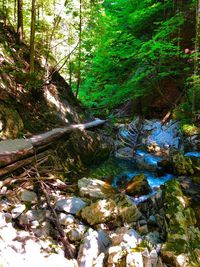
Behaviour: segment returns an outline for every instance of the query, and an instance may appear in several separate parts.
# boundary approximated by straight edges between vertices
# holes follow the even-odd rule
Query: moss
[[[189,157],[185,157],[182,153],[179,152],[177,153],[173,156],[173,163],[175,171],[177,175],[183,175],[194,174],[194,170],[192,161]]]
[[[162,251],[163,259],[170,263],[170,258],[173,266],[180,266],[176,260],[176,256],[183,255],[192,262],[196,264],[200,264],[200,263],[194,253],[195,249],[199,249],[200,245],[200,233],[199,229],[194,226],[196,222],[195,215],[193,209],[189,207],[189,203],[188,199],[184,196],[180,186],[179,182],[175,180],[171,180],[165,184],[163,195],[164,198],[165,216],[168,222],[168,226],[167,239],[163,246]],[[186,266],[190,266],[188,262]]]
[[[187,135],[187,136],[191,136],[195,135],[200,134],[200,128],[199,128],[193,124],[192,125],[188,124],[184,124],[182,127],[182,129],[183,133]]]

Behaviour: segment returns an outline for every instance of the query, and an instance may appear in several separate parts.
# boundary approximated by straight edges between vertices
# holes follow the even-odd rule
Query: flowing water
[[[137,203],[142,202],[151,196],[156,193],[160,186],[173,177],[171,174],[165,174],[162,176],[158,176],[157,171],[156,173],[157,162],[161,160],[161,157],[157,157],[148,153],[144,151],[138,150],[140,151],[136,151],[137,157],[140,156],[142,160],[149,164],[145,166],[150,166],[149,170],[141,167],[141,164],[138,164],[136,158],[134,157],[130,160],[124,160],[111,157],[105,162],[101,165],[92,169],[89,174],[90,177],[102,179],[107,180],[112,184],[115,189],[120,189],[129,181],[135,176],[139,174],[143,174],[145,175],[152,190],[151,194],[141,196],[137,198],[132,198],[136,204]],[[150,168],[153,166],[155,168]]]

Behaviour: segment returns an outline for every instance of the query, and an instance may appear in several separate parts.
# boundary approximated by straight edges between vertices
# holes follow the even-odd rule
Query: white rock
[[[107,266],[110,267],[115,267],[120,261],[120,260],[123,256],[123,251],[121,246],[113,246],[109,248],[108,253],[109,257],[108,255],[108,262]]]
[[[104,267],[104,262],[105,254],[103,253],[101,253],[94,262],[93,267]]]
[[[106,239],[106,237],[105,233],[95,231],[90,228],[87,232],[83,241],[83,242],[80,247],[78,255],[78,259],[77,259],[79,267],[92,267],[95,262],[100,254],[106,250],[105,244],[109,243],[108,242]]]
[[[67,197],[69,198],[62,199],[57,201],[55,207],[56,209],[60,211],[64,211],[68,213],[75,214],[80,210],[86,206],[87,204],[81,198],[75,197]]]
[[[156,250],[154,248],[150,253],[151,266],[153,267],[157,267],[158,259],[158,255]]]
[[[126,267],[142,267],[144,266],[143,262],[142,253],[140,252],[130,252],[126,257]]]
[[[23,204],[18,204],[20,205],[16,205],[15,208],[13,208],[11,212],[12,216],[13,219],[14,217],[14,219],[18,217],[18,216],[22,214],[22,213],[26,208],[27,207]]]
[[[82,196],[100,199],[105,198],[114,192],[114,191],[113,187],[109,184],[101,180],[88,178],[83,178],[78,181],[78,185],[80,193],[81,197]]]
[[[23,190],[20,197],[22,201],[29,202],[35,202],[37,200],[37,196],[36,193],[28,190],[24,190],[24,192]]]
[[[123,243],[123,248],[135,248],[140,244],[142,240],[139,234],[133,229],[128,229],[127,227],[123,227],[118,229],[117,229],[115,233],[111,234],[111,239],[113,247],[121,244],[122,245]]]

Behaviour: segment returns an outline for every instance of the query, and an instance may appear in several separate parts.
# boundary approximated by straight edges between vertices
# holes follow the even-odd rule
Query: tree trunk
[[[36,10],[36,0],[32,0],[32,4],[31,19],[31,26],[30,43],[30,73],[33,73],[34,72],[34,68],[35,52],[35,26]]]
[[[81,79],[81,54],[82,38],[82,0],[78,0],[81,2],[79,2],[80,6],[79,7],[79,47],[78,62],[78,66],[77,83],[75,96],[78,97],[79,90]]]
[[[199,68],[199,61],[200,43],[200,0],[198,0],[197,4],[196,13],[196,30],[195,47],[195,51],[194,68],[194,74],[193,85],[192,102],[192,112],[195,113],[196,109],[196,104],[195,100],[200,94],[200,85]]]
[[[18,39],[19,43],[23,41],[23,0],[17,0],[17,29]]]

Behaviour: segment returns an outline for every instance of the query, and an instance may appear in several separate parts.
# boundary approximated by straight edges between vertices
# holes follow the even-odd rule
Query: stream
[[[149,194],[138,197],[137,198],[131,197],[136,204],[144,201],[156,193],[160,186],[170,179],[173,178],[173,174],[167,174],[167,173],[162,176],[158,176],[157,172],[152,170],[148,170],[138,165],[134,157],[132,160],[124,160],[113,157],[110,157],[107,161],[98,167],[92,168],[89,174],[90,177],[101,179],[108,180],[116,190],[121,187],[129,181],[135,176],[141,174],[145,175],[150,186],[152,190]],[[157,162],[154,156],[151,157],[148,152],[142,152],[148,156],[148,160],[155,165]],[[160,160],[161,158],[157,159]]]
[[[177,122],[171,121],[164,125],[158,120],[145,121],[140,129],[141,135],[138,134],[138,120],[137,118],[128,125],[124,125],[118,129],[119,131],[117,143],[117,148],[114,155],[101,165],[97,167],[92,168],[88,176],[91,177],[107,180],[115,189],[123,192],[123,187],[137,175],[143,174],[146,176],[148,183],[151,188],[151,192],[147,194],[136,197],[131,197],[136,204],[144,201],[156,193],[165,182],[173,178],[173,175],[169,173],[164,173],[159,171],[158,163],[164,159],[166,159],[169,154],[169,149],[172,148],[179,149],[180,145],[180,141],[179,126]],[[185,156],[194,156],[199,157],[199,152],[188,152]],[[135,144],[137,138],[137,149],[133,149]]]

